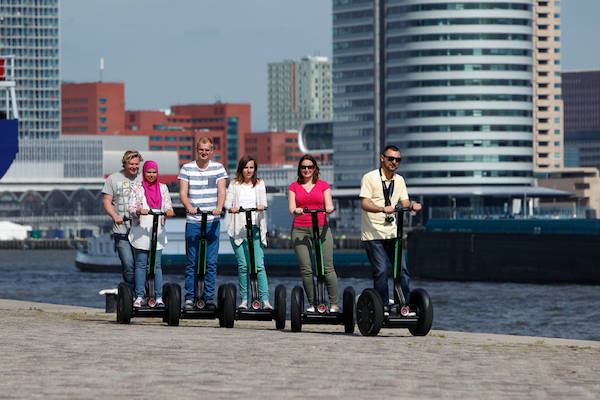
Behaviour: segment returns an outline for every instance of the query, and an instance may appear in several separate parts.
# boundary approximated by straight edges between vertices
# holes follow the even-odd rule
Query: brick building
[[[293,131],[288,131],[284,132],[254,132],[245,136],[245,154],[255,156],[259,165],[296,165],[304,153],[301,150],[298,145],[298,133]],[[329,162],[327,154],[312,154],[320,164],[325,164]]]

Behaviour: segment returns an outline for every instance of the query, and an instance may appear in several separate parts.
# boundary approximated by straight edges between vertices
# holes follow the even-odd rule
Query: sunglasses
[[[402,158],[400,157],[395,157],[383,155],[383,157],[387,159],[390,162],[394,162],[394,161],[398,163],[399,164],[401,162]]]
[[[303,170],[306,169],[310,170],[314,169],[314,165],[302,165],[299,167]]]

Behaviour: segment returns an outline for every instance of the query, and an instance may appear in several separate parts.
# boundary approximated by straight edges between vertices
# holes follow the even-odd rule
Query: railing
[[[596,218],[594,210],[586,207],[573,207],[536,207],[527,211],[513,214],[510,209],[508,210],[502,207],[427,207],[427,214],[429,219],[504,219],[508,218],[513,219],[524,219],[531,218],[554,219],[587,218]]]

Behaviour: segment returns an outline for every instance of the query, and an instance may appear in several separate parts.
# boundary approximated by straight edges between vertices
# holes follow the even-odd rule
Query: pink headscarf
[[[159,179],[158,172],[158,166],[156,162],[149,160],[144,163],[143,168],[143,185],[145,192],[146,199],[149,207],[153,209],[160,209],[162,205],[162,201],[161,196]],[[157,172],[157,178],[155,182],[151,183],[148,182],[145,177],[145,172],[150,169],[155,169]]]

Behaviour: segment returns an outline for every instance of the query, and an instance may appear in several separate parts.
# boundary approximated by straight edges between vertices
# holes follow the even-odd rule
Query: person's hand
[[[422,209],[422,205],[420,203],[416,203],[416,202],[412,204],[412,210],[415,211],[420,211]]]
[[[384,213],[389,214],[393,214],[395,212],[395,208],[391,206],[385,206],[383,210]]]
[[[195,207],[189,207],[191,208],[187,208],[187,213],[191,215],[196,215],[198,211],[199,210]]]
[[[113,220],[115,224],[119,225],[124,223],[123,218],[121,215],[116,215],[116,217],[113,217]]]
[[[304,210],[301,208],[297,208],[294,210],[294,214],[297,216],[300,216],[304,214]]]
[[[219,216],[221,214],[222,210],[218,208],[215,208],[212,212],[213,215],[215,216]]]
[[[264,205],[259,205],[256,207],[258,212],[259,210],[260,212],[264,211],[265,207]]]
[[[173,217],[175,214],[173,210],[171,209],[170,209],[166,211],[166,216],[169,217]]]
[[[330,214],[334,212],[334,207],[326,207],[326,209],[325,209],[327,214]]]
[[[147,209],[138,209],[137,211],[138,215],[147,215],[149,214],[149,210]]]
[[[239,213],[239,208],[235,207],[233,207],[229,209],[230,213],[236,214]]]

